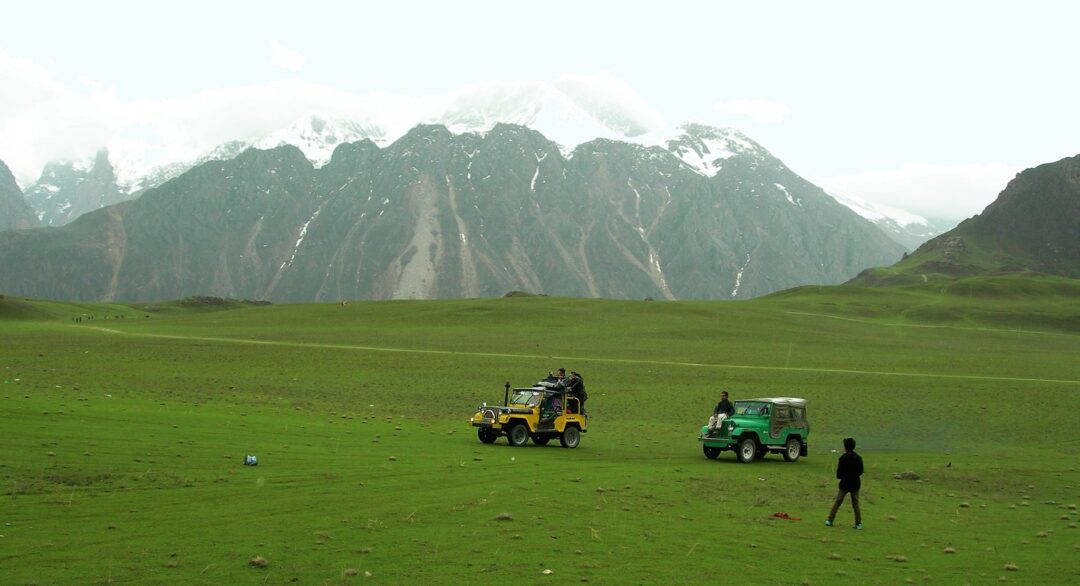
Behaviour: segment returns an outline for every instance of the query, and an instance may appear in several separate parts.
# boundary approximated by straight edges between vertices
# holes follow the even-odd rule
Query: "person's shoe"
[[[834,526],[833,525],[833,521],[831,520],[826,520],[825,522],[825,526],[830,527]]]
[[[863,525],[860,523],[858,523],[853,526],[853,529],[860,530],[864,529],[863,528]]]

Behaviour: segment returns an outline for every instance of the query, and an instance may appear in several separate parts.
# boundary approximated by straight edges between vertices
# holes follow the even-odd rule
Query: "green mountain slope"
[[[898,285],[950,280],[959,278],[996,273],[1036,272],[1080,279],[1080,155],[1026,170],[1013,179],[995,201],[980,214],[967,220],[952,230],[929,241],[898,263],[890,267],[865,271],[851,282],[866,285]]]

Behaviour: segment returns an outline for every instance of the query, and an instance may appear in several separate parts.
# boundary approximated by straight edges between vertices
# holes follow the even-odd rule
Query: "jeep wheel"
[[[479,427],[477,430],[478,437],[481,442],[485,444],[489,444],[494,443],[499,436],[499,434],[493,430],[489,428],[483,427]]]
[[[790,437],[787,442],[783,454],[785,461],[789,462],[793,462],[799,459],[801,452],[801,441],[796,437]]]
[[[703,451],[705,456],[709,459],[716,459],[719,455],[721,450],[719,448],[707,445],[703,445]]]
[[[518,423],[511,426],[507,433],[509,445],[517,447],[525,446],[528,442],[529,438],[529,433],[527,428],[523,423]]]
[[[574,426],[567,426],[563,432],[560,438],[561,445],[566,448],[576,448],[580,441],[580,430]]]
[[[551,438],[550,436],[544,435],[534,435],[531,440],[537,445],[543,446],[548,444]]]
[[[743,463],[749,463],[755,460],[758,450],[756,440],[753,438],[745,438],[739,443],[737,452],[738,460]]]

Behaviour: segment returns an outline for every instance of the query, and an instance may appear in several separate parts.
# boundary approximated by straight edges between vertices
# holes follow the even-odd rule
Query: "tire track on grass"
[[[885,323],[871,320],[826,314],[794,311],[785,311],[786,314],[831,319],[884,327],[898,327],[932,329],[950,329],[968,331],[978,331],[1008,334],[1022,334],[1056,336],[1076,337],[1075,333],[1034,330],[1010,329],[981,327],[923,324]]]
[[[798,372],[855,375],[963,380],[1080,385],[1080,380],[953,374],[909,372],[894,372],[836,368],[823,368],[704,363],[640,359],[607,358],[555,355],[518,354],[487,352],[405,348],[306,342],[300,342],[201,336],[192,336],[131,332],[96,326],[78,326],[82,329],[90,329],[111,334],[139,337],[251,345],[393,353],[470,356],[496,358],[576,361],[618,364],[642,364],[677,367],[763,371]]]

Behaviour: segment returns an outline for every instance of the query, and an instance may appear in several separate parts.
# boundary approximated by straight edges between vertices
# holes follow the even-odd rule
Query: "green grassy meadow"
[[[75,304],[0,298],[0,584],[183,583],[187,584],[434,583],[656,583],[825,584],[972,583],[1074,584],[1080,582],[1080,290],[1072,280],[1006,276],[884,290],[806,287],[747,302],[643,302],[523,297],[500,299],[257,306]],[[580,447],[483,445],[465,422],[480,402],[501,402],[503,381],[525,386],[558,366],[581,371],[589,389],[590,428]],[[812,430],[809,456],[791,464],[774,455],[753,464],[738,464],[731,452],[707,461],[695,438],[723,388],[736,400],[781,395],[806,397]],[[845,436],[855,436],[867,466],[862,493],[865,530],[854,532],[847,502],[832,529],[822,526],[836,489],[835,462]],[[242,466],[244,454],[258,455],[259,467]],[[269,563],[261,568],[248,565],[258,555]],[[909,470],[920,480],[894,479]],[[801,521],[773,518],[782,511]]]

